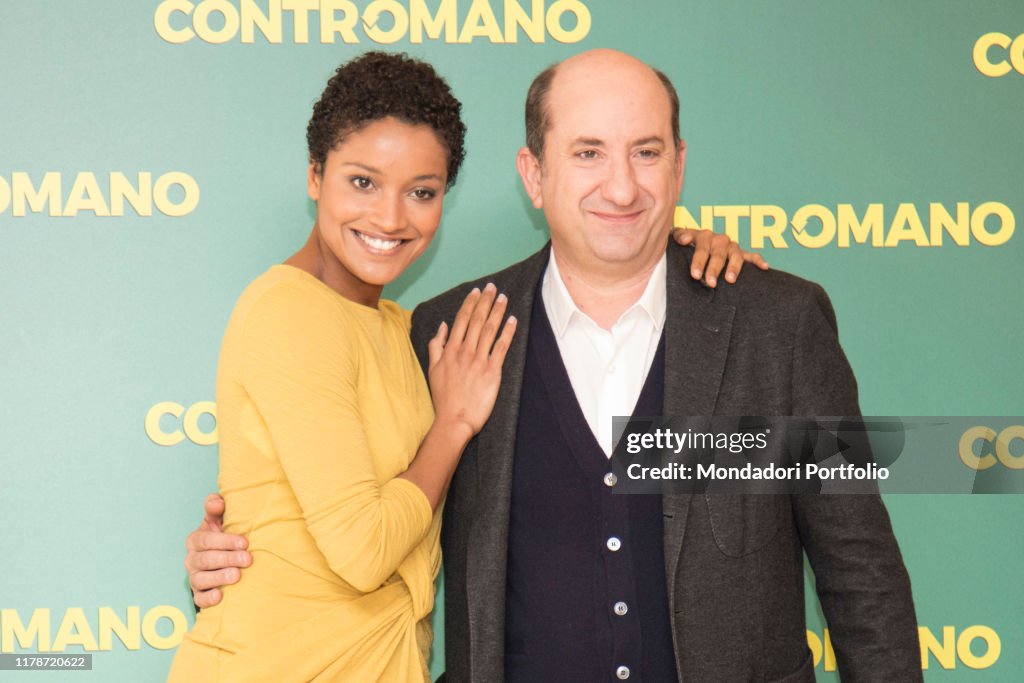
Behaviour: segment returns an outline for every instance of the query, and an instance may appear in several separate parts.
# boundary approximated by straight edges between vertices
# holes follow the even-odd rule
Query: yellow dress
[[[206,681],[429,681],[430,617],[440,560],[439,521],[422,490],[397,476],[408,466],[433,419],[429,393],[408,337],[409,313],[386,300],[376,310],[349,301],[303,270],[278,264],[254,281],[239,298],[224,335],[217,380],[220,462],[219,485],[226,502],[225,531],[246,535],[254,559],[239,583],[225,588],[222,604],[201,611],[175,657],[168,681],[187,683]]]

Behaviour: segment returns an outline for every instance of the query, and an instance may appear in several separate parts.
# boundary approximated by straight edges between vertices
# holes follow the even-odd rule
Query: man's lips
[[[609,212],[591,211],[590,213],[600,220],[612,223],[627,223],[632,222],[642,215],[643,211],[637,211],[626,213],[615,213]]]

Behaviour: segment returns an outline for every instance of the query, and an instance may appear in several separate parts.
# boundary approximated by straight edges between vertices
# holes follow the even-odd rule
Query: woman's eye
[[[418,188],[420,189],[413,190],[412,195],[417,199],[426,201],[432,199],[436,196],[436,192],[432,190],[423,188]]]
[[[355,176],[351,178],[352,184],[358,189],[363,190],[367,190],[373,188],[373,184],[371,180],[367,177],[363,176]]]

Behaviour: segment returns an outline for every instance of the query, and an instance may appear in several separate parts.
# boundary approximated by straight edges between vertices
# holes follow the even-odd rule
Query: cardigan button
[[[629,678],[631,673],[629,667],[625,666],[619,666],[616,670],[616,677],[620,680],[625,680]]]

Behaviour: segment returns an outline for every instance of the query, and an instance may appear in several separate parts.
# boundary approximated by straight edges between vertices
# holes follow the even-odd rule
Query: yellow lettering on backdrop
[[[473,0],[465,20],[462,31],[458,43],[469,44],[474,38],[481,37],[487,38],[492,43],[503,43],[503,37],[495,15],[489,4],[488,0]]]
[[[591,17],[588,7],[578,0],[558,0],[549,7],[546,16],[546,25],[549,35],[557,41],[563,43],[575,43],[580,41],[589,33],[591,26]],[[568,12],[575,16],[575,25],[573,29],[569,30],[564,29],[562,25],[562,16]]]
[[[811,204],[802,207],[795,213],[791,221],[794,229],[794,237],[798,243],[807,248],[820,248],[828,244],[835,238],[836,230],[836,223],[835,216],[825,206],[818,204]],[[816,235],[812,235],[806,228],[808,223],[811,218],[817,218],[821,224],[821,231]]]
[[[409,24],[409,16],[404,7],[395,0],[373,0],[364,9],[362,19],[366,35],[373,41],[384,44],[394,43],[402,39],[408,30]],[[380,28],[378,24],[381,13],[389,13],[392,18],[392,27],[387,30]]]
[[[240,8],[241,42],[245,44],[251,44],[255,42],[255,29],[259,28],[260,32],[269,43],[278,44],[282,42],[283,31],[282,10],[281,0],[268,0],[266,15],[255,0],[241,0]]]
[[[90,172],[81,172],[77,176],[65,204],[62,216],[73,217],[80,211],[91,211],[97,216],[110,216],[110,211],[99,187],[94,174]]]
[[[141,628],[143,638],[148,645],[157,649],[165,650],[174,648],[180,643],[188,627],[184,614],[177,608],[167,605],[158,605],[147,611],[143,618]],[[166,636],[160,634],[157,627],[161,620],[166,620],[170,621],[172,629],[170,634]]]
[[[239,11],[226,0],[204,0],[194,9],[192,22],[196,34],[202,41],[214,44],[222,44],[227,42],[238,34],[240,23]],[[210,20],[213,13],[219,14],[223,19],[223,26],[219,29],[213,28]]]
[[[941,246],[943,241],[943,232],[948,233],[956,245],[968,246],[970,237],[969,207],[966,202],[957,202],[956,207],[956,219],[954,220],[949,211],[940,203],[930,203],[930,237],[932,246]]]
[[[109,606],[99,607],[98,618],[99,646],[100,651],[108,651],[113,648],[113,635],[129,650],[139,650],[141,646],[141,625],[140,606],[129,606],[126,611],[126,619],[122,621],[115,610]]]
[[[444,32],[444,43],[457,43],[458,20],[456,0],[442,0],[437,8],[436,12],[432,17],[425,0],[411,0],[409,8],[410,22],[410,42],[418,44],[423,42],[424,34],[431,40],[437,40],[441,38],[442,28]]]
[[[15,641],[21,649],[43,652],[49,652],[51,648],[51,641],[50,634],[51,630],[50,609],[43,608],[34,610],[27,626],[23,624],[17,611],[13,609],[0,609],[0,652],[9,653],[15,650]]]
[[[995,202],[987,202],[976,207],[971,217],[971,232],[975,239],[980,243],[987,246],[998,246],[1006,243],[1014,233],[1015,227],[1015,216],[1006,205]],[[992,215],[996,216],[1001,220],[1000,228],[994,233],[988,231],[986,227],[986,219]]]
[[[61,176],[59,172],[45,172],[38,189],[34,187],[28,174],[23,172],[14,172],[11,177],[12,193],[12,214],[16,217],[24,217],[26,213],[26,203],[33,212],[38,213],[43,212],[43,207],[48,207],[49,216],[61,216]]]
[[[147,217],[152,215],[152,174],[148,172],[138,172],[137,177],[137,182],[134,187],[124,174],[119,172],[112,172],[110,176],[110,210],[112,216],[124,216],[124,204],[126,199],[139,216]]]
[[[171,15],[175,13],[191,15],[195,5],[187,0],[164,0],[157,8],[154,14],[154,27],[159,37],[170,44],[182,44],[193,39],[196,35],[190,25],[180,29],[173,28],[171,24]]]
[[[739,237],[739,218],[749,216],[749,206],[717,206],[714,212],[715,216],[724,218],[724,232],[734,241],[738,241]]]
[[[80,646],[87,651],[97,650],[96,640],[83,609],[79,608],[68,608],[65,613],[53,642],[53,651],[62,652],[70,645]]]
[[[862,220],[858,219],[852,204],[841,204],[837,206],[838,244],[839,248],[849,248],[851,232],[855,242],[859,244],[865,244],[870,236],[872,247],[883,247],[883,206],[879,204],[869,204]]]
[[[314,11],[318,9],[318,0],[284,0],[283,8],[293,13],[293,39],[296,44],[307,44],[309,41],[309,12]]]
[[[544,43],[545,16],[543,0],[531,0],[531,10],[529,16],[517,0],[505,0],[504,9],[504,23],[505,27],[504,42],[509,43],[518,43],[518,28],[522,28],[525,34],[532,43]]]
[[[750,207],[750,233],[751,247],[757,249],[764,248],[764,238],[768,238],[774,248],[789,248],[783,236],[787,226],[787,218],[786,213],[781,207],[770,205],[756,205]],[[771,223],[766,221],[771,218]]]
[[[343,42],[354,44],[359,42],[354,30],[359,19],[359,12],[355,5],[349,0],[321,0],[320,13],[320,39],[322,44],[334,43],[335,34],[340,35]],[[339,11],[344,12],[340,21],[336,16]]]

